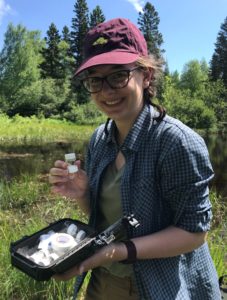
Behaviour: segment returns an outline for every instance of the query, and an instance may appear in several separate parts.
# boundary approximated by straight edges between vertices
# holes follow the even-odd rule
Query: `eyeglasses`
[[[82,83],[85,89],[90,93],[97,93],[101,91],[102,90],[104,81],[113,89],[119,89],[123,88],[127,86],[130,79],[130,74],[135,70],[139,68],[140,67],[135,67],[135,68],[124,70],[117,71],[103,77],[87,77],[81,80]]]

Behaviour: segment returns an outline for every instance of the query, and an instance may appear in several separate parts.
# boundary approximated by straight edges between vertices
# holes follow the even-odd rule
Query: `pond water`
[[[78,141],[75,143],[53,143],[45,145],[27,146],[18,146],[10,147],[0,144],[0,162],[1,166],[0,171],[0,178],[4,178],[9,180],[17,176],[24,174],[46,174],[53,165],[54,161],[58,159],[64,159],[64,153],[75,152],[79,157],[79,159],[83,159],[86,149],[87,142],[85,143]],[[210,134],[203,137],[207,144],[211,159],[212,164],[215,172],[215,177],[212,182],[212,186],[216,188],[217,192],[222,194],[220,195],[227,197],[227,134]]]
[[[217,134],[213,133],[214,134],[207,134],[204,138],[208,148],[212,165],[215,173],[215,177],[212,181],[212,185],[217,191],[219,193],[226,198],[227,198],[227,134],[225,133],[221,133]]]
[[[10,146],[10,147],[0,144],[0,178],[4,178],[10,180],[15,177],[20,176],[23,174],[33,175],[34,174],[47,174],[49,170],[53,165],[54,161],[58,159],[64,160],[64,154],[66,153],[73,152],[77,153],[77,157],[80,159],[83,159],[86,149],[86,143],[79,141],[75,143],[67,143],[61,142],[42,145],[34,145]]]

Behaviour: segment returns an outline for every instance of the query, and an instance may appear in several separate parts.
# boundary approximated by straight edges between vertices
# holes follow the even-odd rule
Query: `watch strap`
[[[121,263],[126,264],[131,264],[135,262],[136,262],[137,258],[137,252],[135,244],[130,240],[125,240],[127,241],[122,241],[122,243],[124,243],[127,249],[127,259],[120,261]]]

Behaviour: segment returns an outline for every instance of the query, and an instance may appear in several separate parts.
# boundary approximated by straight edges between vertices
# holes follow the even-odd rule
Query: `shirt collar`
[[[118,148],[123,150],[125,149],[129,149],[133,151],[138,151],[142,140],[146,137],[148,131],[151,127],[154,122],[154,117],[157,117],[157,113],[154,108],[150,105],[144,105],[144,107],[135,121],[126,138],[124,142],[124,143]],[[116,129],[117,131],[116,125],[114,121],[110,121],[110,123],[108,127],[108,131],[109,133],[107,137],[107,143],[112,143],[116,145],[117,145],[116,136]]]

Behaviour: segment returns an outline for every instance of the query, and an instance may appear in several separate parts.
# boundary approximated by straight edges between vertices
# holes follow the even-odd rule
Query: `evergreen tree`
[[[47,32],[47,37],[45,37],[45,39],[47,47],[43,48],[41,52],[44,60],[43,61],[40,65],[41,70],[41,74],[43,78],[48,78],[58,79],[63,77],[63,73],[62,66],[60,60],[60,55],[59,44],[61,40],[61,38],[59,32],[56,27],[54,23],[51,23],[51,24],[48,31]]]
[[[69,44],[70,44],[71,39],[70,38],[70,31],[68,27],[66,26],[64,26],[62,32],[62,40]]]
[[[86,1],[87,0],[77,0],[74,6],[74,10],[75,16],[72,20],[71,42],[71,44],[72,52],[76,60],[76,67],[78,67],[81,63],[83,59],[83,51],[84,39],[87,32],[89,28],[88,29],[89,20],[88,11],[88,7]]]
[[[99,5],[97,5],[90,15],[90,28],[92,28],[96,26],[96,25],[105,21],[105,17]]]
[[[87,0],[77,0],[74,6],[74,10],[75,16],[72,20],[71,43],[71,50],[75,59],[75,67],[77,68],[81,63],[83,59],[83,53],[84,39],[87,32],[89,28],[89,16],[88,7],[86,1]],[[72,91],[76,93],[77,102],[80,104],[82,103],[86,103],[88,101],[88,97],[83,88],[84,87],[78,86],[75,83],[74,77],[72,80]]]
[[[65,75],[65,77],[71,77],[73,76],[73,72],[75,68],[75,59],[72,52],[71,45],[71,34],[69,28],[66,26],[64,26],[62,32],[62,39],[60,43],[59,42],[59,47],[61,59],[62,67],[63,67],[63,71]]]
[[[164,67],[164,72],[163,72],[165,76],[169,76],[170,74],[169,66],[167,61],[166,60]]]
[[[138,21],[139,27],[143,34],[147,43],[149,53],[153,54],[154,55],[158,58],[162,57],[161,56],[161,52],[165,52],[160,48],[163,42],[162,34],[160,33],[158,28],[160,20],[157,12],[154,7],[151,3],[147,2],[143,8],[143,12],[139,12],[139,16]]]
[[[225,85],[227,86],[227,17],[226,17],[224,22],[221,26],[221,29],[218,34],[217,40],[215,44],[215,50],[211,60],[210,69],[211,67],[211,77],[213,80],[222,79]]]

